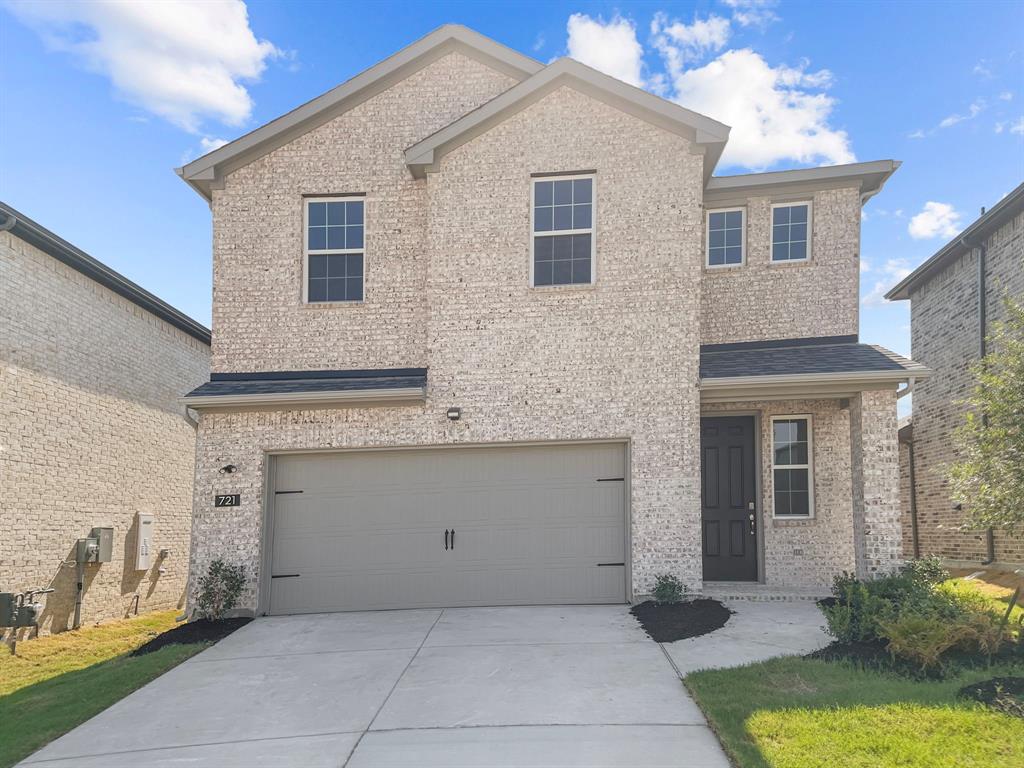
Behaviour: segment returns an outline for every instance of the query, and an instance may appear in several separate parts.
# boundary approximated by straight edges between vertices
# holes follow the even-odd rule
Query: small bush
[[[658,603],[679,603],[685,595],[687,590],[684,584],[676,577],[670,574],[662,574],[657,576],[653,596]]]
[[[949,579],[950,575],[937,556],[929,556],[908,561],[901,567],[901,574],[909,575],[926,584],[937,585]]]
[[[888,622],[883,622],[879,625],[883,635],[888,638],[888,649],[894,657],[900,657],[916,663],[925,671],[940,667],[942,655],[962,642],[964,638],[963,627],[957,623],[951,623],[933,615],[907,614]]]
[[[223,618],[225,613],[235,607],[245,583],[245,566],[227,564],[220,558],[210,563],[207,573],[199,579],[196,601],[199,614],[212,621],[217,621]]]

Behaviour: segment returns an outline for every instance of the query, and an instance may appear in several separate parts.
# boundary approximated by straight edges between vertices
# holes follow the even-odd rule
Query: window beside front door
[[[572,175],[574,176],[533,178],[532,187],[532,286],[544,286],[591,284],[594,279],[594,195],[595,177],[591,175]]]
[[[307,303],[351,302],[362,301],[364,293],[364,200],[350,197],[306,198],[305,205],[305,270],[306,278],[305,295]]]
[[[774,516],[778,518],[809,518],[813,516],[813,459],[811,418],[808,414],[772,417],[772,456]]]

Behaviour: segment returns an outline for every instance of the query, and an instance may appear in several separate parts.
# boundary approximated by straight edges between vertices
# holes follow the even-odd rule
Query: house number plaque
[[[240,505],[240,494],[226,494],[222,495],[215,495],[215,507],[236,507]]]

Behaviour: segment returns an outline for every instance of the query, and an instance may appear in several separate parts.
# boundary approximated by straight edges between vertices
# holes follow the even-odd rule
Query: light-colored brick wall
[[[901,564],[903,548],[901,534],[899,483],[899,456],[895,390],[867,390],[850,399],[850,433],[853,494],[853,522],[857,576],[867,578],[890,573]]]
[[[765,583],[770,586],[787,587],[828,587],[836,574],[855,571],[851,467],[850,414],[836,399],[821,400],[763,401],[705,405],[702,412],[707,416],[740,411],[759,414],[760,423],[761,490],[760,529],[763,545]],[[774,488],[772,467],[771,422],[772,416],[811,415],[814,476],[814,518],[805,520],[774,519]]]
[[[922,554],[936,554],[951,560],[977,562],[986,557],[986,532],[960,529],[964,515],[953,507],[946,478],[949,465],[957,458],[951,433],[964,419],[965,404],[974,383],[969,368],[979,358],[978,251],[963,254],[911,295],[912,358],[933,370],[933,376],[916,384],[913,396],[913,414],[918,515]],[[1008,294],[1024,299],[1024,211],[995,230],[987,240],[987,316],[990,324],[1004,317],[1003,297]],[[1007,563],[1024,563],[1024,536],[995,531],[996,560]],[[904,515],[909,521],[909,508]]]
[[[800,263],[772,263],[771,258],[771,205],[775,200],[763,196],[746,200],[746,264],[733,268],[704,269],[702,273],[701,343],[707,344],[776,339],[858,334],[859,251],[861,205],[858,188],[844,188],[819,191],[803,199],[812,199],[812,250],[810,260]],[[710,210],[720,206],[708,203],[706,207]]]
[[[512,86],[515,80],[461,54],[452,53],[430,64],[389,89],[227,176],[225,189],[213,192],[214,241],[213,370],[222,372],[423,366],[427,360],[425,284],[428,258],[426,237],[427,181],[412,179],[404,160],[404,150]],[[303,195],[365,193],[365,300],[360,304],[327,306],[302,303],[303,255]]]
[[[225,332],[215,365],[228,369],[429,365],[429,399],[424,407],[212,414],[202,417],[195,501],[193,574],[220,555],[245,564],[252,579],[247,604],[255,607],[261,532],[264,452],[287,449],[582,439],[631,439],[633,590],[649,592],[656,572],[675,572],[694,589],[700,585],[697,378],[702,162],[685,140],[564,87],[447,155],[414,196],[425,208],[407,213],[407,222],[426,222],[426,231],[412,236],[417,254],[399,251],[408,233],[389,220],[383,203],[367,208],[379,235],[368,242],[367,304],[314,311],[299,305],[299,236],[274,249],[255,248],[265,218],[254,213],[261,200],[282,199],[289,232],[302,226],[292,181],[246,174],[244,186],[231,176],[216,206],[218,316]],[[596,286],[530,289],[530,174],[596,169]],[[319,189],[339,189],[349,179],[346,158],[321,157]],[[437,72],[423,71],[414,84],[431,94],[452,87],[453,76],[443,59]],[[242,272],[281,293],[272,298],[222,288]],[[212,510],[212,493],[242,492],[241,508]],[[398,84],[393,108],[407,112],[413,82]],[[375,139],[376,152],[400,161],[392,139]],[[448,406],[463,407],[462,421],[453,424],[444,417]],[[402,297],[413,297],[419,309],[402,316]],[[416,182],[400,181],[396,167],[393,195]],[[403,258],[414,258],[420,277],[413,279]],[[230,476],[216,471],[229,462],[240,468]],[[375,119],[388,125],[386,111]]]
[[[52,583],[57,591],[46,598],[43,631],[61,631],[71,623],[75,596],[75,567],[60,564],[73,556],[75,541],[96,526],[114,527],[113,561],[87,565],[82,616],[85,622],[124,616],[136,594],[142,611],[183,605],[189,554],[195,432],[177,398],[209,377],[208,347],[9,233],[0,234],[0,517],[5,534],[0,539],[0,591],[19,591]],[[172,549],[159,574],[157,563],[147,571],[134,572],[135,513],[155,512],[154,547]]]

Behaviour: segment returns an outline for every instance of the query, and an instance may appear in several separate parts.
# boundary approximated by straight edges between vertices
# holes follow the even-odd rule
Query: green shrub
[[[942,655],[962,642],[964,638],[962,626],[958,623],[947,621],[934,615],[908,614],[889,621],[880,623],[879,627],[883,635],[888,638],[888,649],[894,657],[900,657],[916,663],[925,671],[940,667]]]
[[[656,577],[656,583],[653,592],[653,596],[658,603],[677,603],[681,601],[685,595],[687,590],[684,584],[676,577],[670,574],[661,574]]]
[[[835,601],[830,605],[823,605],[822,610],[826,619],[827,631],[840,642],[872,642],[880,637],[879,623],[895,618],[896,612],[892,601],[885,598],[872,589],[869,583],[854,580],[842,585],[843,592],[835,596]]]
[[[924,583],[935,585],[942,583],[950,578],[950,574],[944,567],[937,556],[928,556],[908,561],[901,568],[901,574],[911,576]]]
[[[225,613],[235,607],[245,583],[245,566],[227,564],[220,558],[210,563],[207,573],[199,579],[196,602],[200,615],[212,621],[217,621],[224,617]]]

